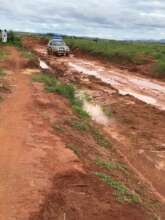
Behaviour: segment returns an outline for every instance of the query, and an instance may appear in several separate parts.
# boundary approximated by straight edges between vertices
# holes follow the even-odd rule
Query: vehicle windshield
[[[65,42],[61,41],[52,41],[51,44],[54,45],[61,46],[65,46]]]

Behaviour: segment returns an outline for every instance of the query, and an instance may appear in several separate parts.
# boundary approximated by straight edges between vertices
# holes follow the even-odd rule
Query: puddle
[[[107,126],[108,125],[110,121],[108,117],[104,112],[101,106],[100,105],[86,100],[87,93],[85,91],[81,90],[79,90],[78,92],[77,90],[77,95],[76,95],[79,99],[83,101],[83,109],[89,114],[93,121],[97,122],[99,124]]]
[[[153,105],[161,110],[165,110],[165,86],[163,82],[160,82],[155,80],[151,80],[134,76],[125,71],[115,70],[117,71],[107,68],[103,67],[91,62],[78,59],[75,59],[75,63],[71,62],[69,62],[69,66],[79,72],[88,75],[94,76],[99,79],[103,82],[112,85],[114,89],[117,89],[120,94],[123,95],[130,95],[142,101],[147,104]]]
[[[150,89],[155,90],[157,90],[161,92],[165,93],[165,87],[152,82],[146,81],[148,80],[136,79],[130,79],[130,81],[136,84],[141,87]]]
[[[70,62],[69,65],[71,67],[75,69],[79,72],[81,72],[87,75],[98,76],[98,72],[96,71],[90,70],[84,67],[80,66],[76,64],[74,64]]]
[[[49,70],[50,69],[48,65],[47,65],[45,61],[44,63],[44,61],[39,59],[39,65],[41,68],[41,69],[45,70]]]
[[[84,101],[84,106],[83,106],[85,111],[91,116],[92,120],[93,120],[98,123],[104,125],[108,125],[109,123],[109,119],[105,114],[102,109],[100,105],[87,102],[88,101]]]
[[[115,85],[119,84],[117,82],[118,77],[116,76],[114,77],[108,76],[108,73],[106,77],[105,73],[102,73],[102,72],[103,71],[101,67],[101,72],[97,71],[88,69],[88,68],[80,66],[81,65],[74,64],[70,62],[69,61],[69,66],[73,68],[77,71],[87,75],[95,76],[95,77],[100,79],[104,82],[110,84]]]
[[[138,99],[148,104],[155,105],[156,105],[157,102],[156,99],[153,98],[148,96],[143,95],[130,91],[125,91],[119,90],[119,94],[124,95],[129,95],[133,96]]]

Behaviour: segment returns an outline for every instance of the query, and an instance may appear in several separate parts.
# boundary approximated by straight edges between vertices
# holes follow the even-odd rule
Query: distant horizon
[[[152,42],[157,41],[155,42],[165,41],[165,38],[157,39],[122,39],[106,38],[94,36],[92,36],[74,35],[61,33],[45,32],[46,33],[42,32],[37,32],[33,31],[33,32],[26,31],[16,30],[10,29],[6,31],[8,31],[18,32],[19,34],[19,32],[30,34],[34,34],[47,35],[51,34],[64,36],[82,38],[97,39],[108,40],[123,41],[154,41]]]

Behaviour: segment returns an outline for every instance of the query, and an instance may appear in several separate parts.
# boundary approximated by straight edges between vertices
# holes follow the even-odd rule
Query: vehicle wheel
[[[49,50],[47,50],[48,55],[51,55],[51,51]]]

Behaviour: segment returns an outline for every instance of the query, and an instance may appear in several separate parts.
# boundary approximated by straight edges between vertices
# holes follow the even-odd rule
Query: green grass
[[[156,43],[151,43],[125,42],[110,40],[101,40],[101,39],[96,41],[91,39],[76,38],[72,38],[68,37],[65,40],[66,42],[72,49],[79,48],[81,51],[90,53],[90,54],[102,57],[108,59],[110,62],[120,64],[135,64],[137,65],[150,63],[154,60],[156,62],[155,64],[151,64],[151,74],[153,74],[158,77],[165,77],[165,45]]]
[[[90,127],[90,132],[97,144],[101,146],[102,147],[107,148],[111,148],[112,146],[112,145],[108,139],[102,134],[101,134],[99,130],[93,127]]]
[[[76,97],[75,89],[73,85],[71,84],[67,84],[63,83],[58,80],[53,76],[44,74],[39,75],[33,76],[33,81],[36,81],[41,82],[45,84],[45,88],[47,92],[56,93],[57,93],[67,98],[70,102],[74,111],[78,114],[80,118],[85,119],[89,118],[89,116],[87,112],[83,110],[83,102]]]
[[[122,173],[123,175],[128,177],[129,175],[128,168],[126,164],[118,162],[113,163],[111,162],[107,162],[102,160],[98,158],[96,161],[96,163],[97,165],[106,169],[109,171],[116,169],[122,171]]]
[[[32,80],[37,82],[41,82],[45,84],[47,86],[49,86],[56,85],[57,81],[54,76],[43,74],[39,74],[41,75],[37,75],[33,76]]]
[[[35,54],[31,53],[31,52],[24,49],[22,49],[21,52],[22,55],[25,59],[30,60],[36,60],[37,58]]]
[[[47,74],[41,74],[39,75],[33,76],[33,81],[41,82],[45,84],[45,88],[47,92],[51,92],[60,94],[67,98],[70,102],[74,111],[76,112],[81,120],[76,122],[73,122],[72,126],[77,129],[81,130],[82,131],[89,131],[92,136],[96,142],[96,143],[105,148],[107,148],[111,147],[111,144],[109,140],[102,134],[101,134],[99,130],[93,127],[88,123],[88,119],[90,119],[90,117],[87,112],[83,110],[83,100],[79,100],[76,96],[76,94],[74,86],[70,84],[65,84],[56,79],[55,77]]]
[[[71,122],[71,126],[74,128],[84,132],[87,131],[89,131],[89,126],[87,122],[83,120],[75,120]]]
[[[90,124],[88,120],[75,120],[70,123],[72,127],[81,131],[82,132],[88,132],[92,136],[96,143],[102,147],[107,148],[111,148],[112,146],[111,142],[100,132],[100,130],[94,127]]]
[[[4,70],[0,68],[0,78],[4,77],[5,75],[5,71]]]
[[[156,63],[153,67],[152,71],[154,75],[160,78],[161,78],[165,77],[165,61],[160,61]]]
[[[9,45],[13,45],[18,48],[23,48],[22,43],[21,37],[19,35],[12,31],[11,30],[8,34],[8,43]]]
[[[115,163],[106,162],[100,159],[97,159],[96,162],[96,164],[104,168],[105,168],[110,171],[110,170],[117,169],[121,170],[126,169],[127,169],[127,166],[125,164],[117,162]]]
[[[3,48],[0,48],[0,61],[2,61],[6,59],[8,54],[7,53]]]
[[[108,107],[104,106],[102,107],[103,111],[108,118],[112,118],[112,113],[109,109]]]
[[[109,176],[105,175],[107,174],[100,173],[96,173],[96,177],[97,176],[103,181],[108,184],[111,188],[115,190],[115,191],[114,195],[116,196],[118,201],[122,203],[131,203],[140,204],[140,200],[139,196],[136,195],[129,190],[122,182],[115,180]]]
[[[72,144],[69,144],[65,146],[70,149],[78,156],[80,156],[80,152],[81,154],[79,147],[76,146]]]

